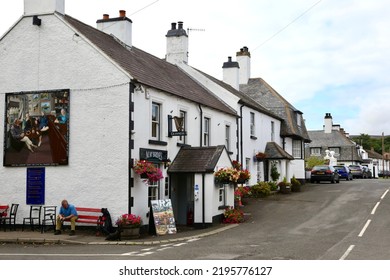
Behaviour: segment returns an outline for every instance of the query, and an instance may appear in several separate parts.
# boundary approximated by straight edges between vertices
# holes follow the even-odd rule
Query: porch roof
[[[294,158],[293,156],[288,153],[281,147],[276,143],[274,142],[268,142],[265,149],[266,159],[272,160],[283,159],[293,160]]]
[[[207,147],[182,147],[168,169],[168,173],[210,173],[214,172],[214,170],[222,154],[226,150],[224,144],[219,146]]]

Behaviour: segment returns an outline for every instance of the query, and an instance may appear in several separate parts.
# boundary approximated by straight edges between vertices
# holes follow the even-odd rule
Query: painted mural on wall
[[[54,165],[68,165],[69,135],[69,90],[53,90],[51,91],[41,91],[31,92],[9,93],[6,94],[4,134],[4,153],[3,166],[31,166]]]

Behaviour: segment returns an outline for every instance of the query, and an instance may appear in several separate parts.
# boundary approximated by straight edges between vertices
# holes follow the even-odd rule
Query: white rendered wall
[[[57,15],[40,16],[42,23],[41,27],[33,26],[30,18],[23,18],[0,42],[0,62],[5,70],[0,77],[0,116],[4,116],[4,94],[8,92],[33,91],[49,89],[70,89],[69,166],[46,167],[45,204],[59,206],[62,199],[67,198],[72,205],[88,207],[108,207],[114,220],[119,214],[127,212],[128,183],[128,150],[129,84],[116,87],[101,89],[96,88],[122,84],[131,80],[82,38],[74,35],[75,31],[71,29]],[[26,204],[26,167],[6,167],[0,166],[0,176],[2,183],[0,190],[0,204],[20,203],[17,222],[21,224],[21,218],[28,216],[28,208]],[[3,148],[4,130],[0,128],[0,144]],[[3,157],[3,149],[0,149],[0,156]]]
[[[200,129],[201,113],[198,104],[157,90],[153,88],[142,86],[142,91],[135,91],[134,96],[134,114],[133,118],[135,127],[132,135],[135,145],[132,153],[135,160],[139,160],[140,148],[161,150],[168,151],[168,157],[172,162],[181,148],[176,144],[181,143],[178,137],[168,137],[168,115],[175,116],[179,116],[181,110],[186,112],[187,116],[186,125],[187,131],[186,144],[196,147],[200,147]],[[235,132],[236,130],[236,120],[234,116],[203,106],[202,107],[204,117],[210,118],[210,146],[225,145],[225,124],[231,125],[231,145],[235,148],[236,140]],[[149,211],[148,202],[148,187],[140,178],[139,174],[134,174],[134,188],[132,188],[132,194],[135,198],[133,212],[138,213],[145,220]],[[151,115],[153,102],[160,104],[161,112],[160,111],[161,123],[161,136],[160,141],[168,143],[165,146],[149,144],[149,140],[152,140],[151,133]],[[160,199],[169,198],[164,195],[164,179],[160,181]],[[168,174],[162,163],[160,167],[165,178]],[[195,218],[198,213],[199,208],[196,203],[195,208]],[[195,183],[202,187],[196,176]],[[236,154],[234,149],[231,158],[235,158]],[[175,131],[175,126],[173,123],[173,128]]]
[[[62,13],[60,14],[65,14],[65,0],[24,0],[24,15],[28,15],[47,14],[57,12]]]

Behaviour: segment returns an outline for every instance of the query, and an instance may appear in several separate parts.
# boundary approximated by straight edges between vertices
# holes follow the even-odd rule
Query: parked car
[[[368,166],[362,166],[365,174],[367,176],[364,178],[368,178],[371,179],[372,177],[372,173]]]
[[[311,176],[310,180],[313,184],[315,182],[319,183],[321,181],[330,181],[331,183],[340,182],[340,177],[338,173],[334,167],[327,165],[317,165],[319,166],[314,166],[312,170],[311,171]]]
[[[353,180],[353,176],[350,170],[347,166],[343,166],[339,165],[338,166],[334,166],[334,167],[338,173],[340,177],[340,178],[345,179],[348,181],[351,180]]]
[[[350,169],[353,176],[353,178],[366,178],[367,176],[366,172],[363,167],[364,166],[358,165],[349,165],[349,169]]]

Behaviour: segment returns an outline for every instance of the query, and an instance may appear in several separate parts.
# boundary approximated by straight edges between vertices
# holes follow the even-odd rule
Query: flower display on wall
[[[156,182],[164,178],[164,177],[161,170],[152,163],[144,160],[139,160],[141,161],[137,161],[133,168],[134,172],[138,174],[143,178],[147,179],[152,182]]]

